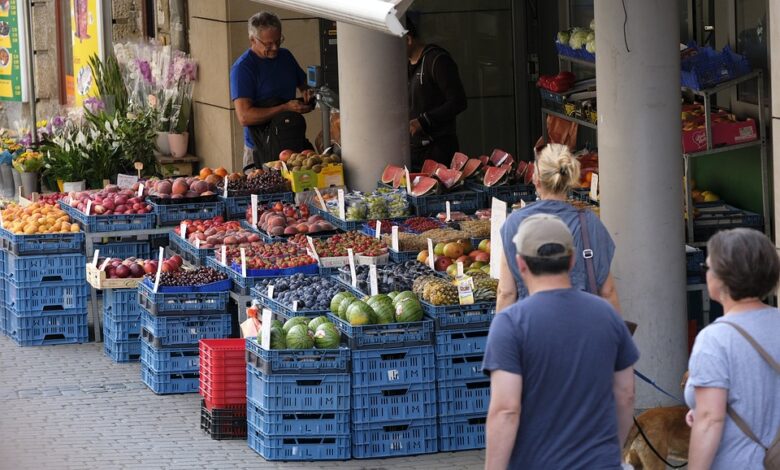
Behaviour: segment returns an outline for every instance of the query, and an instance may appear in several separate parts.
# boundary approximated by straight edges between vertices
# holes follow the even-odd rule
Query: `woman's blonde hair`
[[[556,194],[561,194],[566,193],[573,188],[579,186],[580,172],[580,163],[571,153],[569,149],[566,145],[551,143],[545,146],[537,155],[536,163],[535,165],[539,181],[544,190]]]

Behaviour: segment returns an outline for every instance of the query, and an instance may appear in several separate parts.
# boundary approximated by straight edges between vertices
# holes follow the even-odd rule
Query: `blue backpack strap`
[[[584,248],[582,255],[586,266],[586,270],[588,281],[588,292],[598,296],[598,289],[595,272],[594,264],[592,259],[594,254],[591,248],[586,214],[584,210],[580,209],[578,212],[581,234]]]

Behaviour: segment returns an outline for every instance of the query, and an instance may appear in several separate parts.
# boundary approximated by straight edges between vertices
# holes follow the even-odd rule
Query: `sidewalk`
[[[354,460],[346,462],[267,462],[246,446],[246,441],[214,441],[200,430],[200,396],[195,394],[157,396],[144,386],[139,377],[139,363],[116,364],[102,354],[103,343],[25,348],[18,347],[10,338],[0,335],[0,469],[16,470],[37,469],[235,469],[335,469],[410,470],[414,469],[441,470],[479,469],[483,466],[484,450],[378,460]]]

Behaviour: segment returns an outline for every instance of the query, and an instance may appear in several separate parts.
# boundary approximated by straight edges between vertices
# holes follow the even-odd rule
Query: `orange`
[[[215,170],[214,169],[214,174],[215,174],[221,178],[223,178],[228,175],[228,174],[227,170],[222,167],[220,167]]]
[[[199,178],[200,180],[204,180],[209,176],[213,174],[212,170],[210,168],[206,167],[200,170],[199,174]]]

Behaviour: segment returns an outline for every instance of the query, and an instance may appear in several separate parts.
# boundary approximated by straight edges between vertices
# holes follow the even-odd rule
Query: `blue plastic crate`
[[[247,400],[247,419],[257,430],[266,435],[301,436],[350,435],[350,411],[330,411],[302,410],[298,412],[291,412],[285,411],[281,412],[265,410],[251,400]]]
[[[131,322],[140,321],[141,308],[138,299],[137,289],[130,288],[128,289],[107,289],[103,290],[103,310],[104,318],[109,318],[113,321],[118,322]]]
[[[437,357],[437,362],[436,373],[439,384],[448,385],[467,380],[477,380],[484,379],[486,376],[483,371],[483,366],[484,354],[471,354],[473,355],[455,356],[441,356]]]
[[[440,416],[457,416],[466,414],[483,413],[487,413],[490,399],[490,381],[488,377],[482,379],[466,380],[449,382],[445,383],[440,381],[438,387],[438,404]]]
[[[86,276],[86,257],[81,254],[63,254],[56,256],[18,256],[8,252],[4,271],[6,278],[13,282],[20,287],[39,286],[46,283],[65,281],[80,281],[85,282]]]
[[[181,347],[187,345],[197,345],[200,339],[228,338],[231,334],[231,314],[225,314],[165,316],[156,316],[145,311],[141,313],[142,338],[157,348],[166,347]]]
[[[39,255],[48,254],[83,253],[85,240],[85,236],[83,232],[71,233],[62,233],[27,235],[22,235],[14,234],[4,229],[0,228],[0,236],[4,250],[15,255]]]
[[[705,254],[703,250],[699,249],[693,249],[696,251],[686,251],[686,270],[688,276],[697,275],[695,276],[700,276],[702,272],[702,265],[705,261]]]
[[[211,256],[206,259],[206,266],[227,274],[232,282],[232,291],[241,295],[250,295],[250,290],[264,277],[244,277],[239,273],[229,267],[223,265]]]
[[[120,342],[127,341],[138,341],[141,337],[141,330],[140,312],[136,321],[115,321],[110,317],[104,316],[103,325],[103,333],[104,337],[109,338],[114,341]]]
[[[250,291],[252,297],[260,302],[260,304],[270,309],[275,313],[282,315],[287,318],[302,316],[313,318],[327,314],[330,310],[307,310],[303,309],[299,310],[294,310],[289,306],[267,296],[267,290],[253,287]],[[265,294],[261,291],[265,290]]]
[[[488,328],[495,316],[495,303],[489,302],[483,302],[467,305],[435,306],[423,300],[419,300],[422,306],[426,317],[432,319],[435,323],[437,331],[447,329],[482,328]]]
[[[111,232],[141,230],[154,229],[156,217],[154,211],[146,214],[123,214],[101,215],[87,215],[66,203],[59,200],[60,207],[70,216],[72,220],[79,223],[82,229],[87,232]]]
[[[480,329],[447,330],[436,332],[436,354],[437,358],[447,356],[459,356],[475,354],[483,354],[486,346],[489,329],[484,328]]]
[[[434,381],[436,376],[436,363],[433,346],[419,346],[417,347],[399,348],[375,350],[360,350],[352,352],[352,386],[394,386],[403,384],[430,383]]]
[[[104,339],[104,352],[106,356],[110,358],[115,362],[119,363],[136,362],[140,362],[141,352],[141,340],[139,339],[131,341],[115,341],[106,336]]]
[[[310,214],[315,215],[320,215],[325,220],[337,228],[346,232],[351,231],[356,231],[360,229],[365,220],[353,221],[347,221],[335,216],[328,211],[321,209],[314,204],[309,204]]]
[[[199,350],[198,346],[183,348],[175,348],[157,349],[145,341],[141,341],[141,361],[155,373],[168,373],[199,372]]]
[[[226,212],[226,218],[230,220],[240,220],[245,218],[247,207],[251,207],[251,196],[246,196],[224,197],[220,195],[219,199],[224,203]],[[265,204],[271,202],[295,203],[295,193],[291,192],[283,192],[285,193],[263,194],[257,194],[259,204]]]
[[[352,424],[352,457],[358,459],[363,459],[405,456],[434,453],[438,452],[438,429],[435,418],[431,419],[386,422],[367,424]]]
[[[439,452],[449,452],[467,450],[484,449],[486,445],[486,422],[487,418],[486,414],[440,417],[438,430],[439,438]]]
[[[351,458],[350,445],[351,439],[349,435],[339,436],[267,436],[255,428],[249,422],[247,432],[248,446],[266,460],[273,461],[308,461],[347,460]]]
[[[169,248],[174,252],[180,255],[187,262],[196,266],[203,266],[207,257],[214,255],[214,248],[210,248],[198,249],[187,241],[181,238],[178,234],[172,232],[169,236]]]
[[[150,259],[152,256],[151,246],[149,240],[139,240],[137,241],[119,241],[104,243],[97,243],[93,245],[93,250],[99,250],[100,258],[114,258],[125,259],[129,258]],[[94,252],[88,255],[93,256]]]
[[[467,181],[466,187],[475,191],[478,191],[484,194],[485,204],[491,204],[492,198],[496,198],[505,202],[511,205],[521,201],[530,202],[536,200],[536,193],[534,185],[530,184],[501,185],[489,187],[479,183]]]
[[[759,230],[763,230],[763,216],[725,204],[721,202],[706,202],[704,203],[696,203],[695,206],[699,214],[694,220],[694,239],[698,242],[704,242],[717,232],[721,230],[744,227],[753,228]]]
[[[425,346],[433,343],[434,326],[432,321],[426,320],[419,322],[399,323],[357,326],[353,326],[329,312],[327,315],[331,322],[337,325],[340,331],[348,337],[350,349],[354,350],[363,349],[384,349],[398,347]]]
[[[63,344],[84,343],[89,341],[87,313],[64,313],[44,314],[34,317],[20,316],[12,310],[8,310],[7,323],[8,335],[21,346],[34,346]]]
[[[79,310],[86,311],[88,298],[88,287],[85,281],[66,281],[54,282],[34,287],[19,287],[14,282],[6,280],[5,302],[7,307],[15,311],[16,315],[29,317],[69,310]]]
[[[169,373],[156,373],[141,361],[141,376],[143,383],[149,387],[157,395],[165,394],[197,393],[199,389],[199,376],[198,372]]]
[[[189,313],[195,314],[218,313],[226,313],[230,297],[228,291],[216,292],[174,293],[156,292],[144,282],[138,284],[138,301],[142,308],[155,315],[179,315]]]
[[[416,259],[419,253],[415,251],[404,251],[398,252],[391,249],[389,249],[390,258],[393,262],[397,263],[401,263],[412,260]]]
[[[570,57],[586,61],[595,63],[595,54],[589,52],[583,47],[578,49],[574,49],[567,44],[559,43],[556,39],[555,44],[559,55]]]
[[[446,202],[450,201],[450,207],[452,212],[459,211],[468,214],[472,214],[478,210],[483,208],[485,204],[484,194],[476,191],[460,191],[451,193],[423,196],[418,197],[409,195],[408,197],[410,205],[414,207],[416,215],[421,216],[431,216],[446,211]]]
[[[437,414],[436,386],[434,381],[424,383],[391,385],[379,386],[352,386],[352,411],[351,420],[353,424],[379,423],[389,421],[403,419],[418,419],[435,418]]]
[[[220,200],[215,202],[206,202],[186,204],[180,204],[160,205],[150,202],[156,214],[158,226],[166,226],[179,225],[182,220],[207,220],[224,214],[225,206]]]
[[[292,375],[265,375],[248,363],[247,368],[247,399],[253,401],[264,410],[279,412],[298,412],[307,410],[330,411],[346,411],[350,409],[350,374]]]
[[[350,350],[345,347],[335,350],[320,350],[316,349],[306,350],[269,350],[263,349],[254,337],[246,338],[247,362],[264,374],[293,374],[298,375],[303,374],[350,373]]]
[[[751,67],[748,59],[744,56],[734,53],[728,45],[721,51],[717,51],[709,47],[699,47],[694,44],[688,46],[698,48],[698,53],[685,58],[681,62],[681,80],[682,86],[696,90],[702,90],[747,74],[751,72]]]
[[[203,293],[228,293],[232,282],[228,279],[224,279],[212,283],[192,286],[159,286],[157,293],[164,294],[180,294]],[[154,282],[151,277],[144,277],[140,284],[142,284],[153,292]]]

